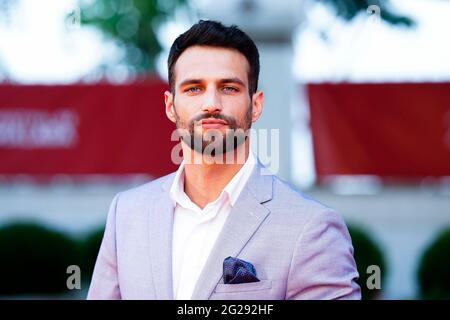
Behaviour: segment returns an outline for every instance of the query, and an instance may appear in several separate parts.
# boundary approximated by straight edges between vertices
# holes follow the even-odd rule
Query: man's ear
[[[164,93],[165,105],[165,109],[166,115],[171,122],[176,123],[175,109],[174,107],[173,98],[174,98],[172,93],[169,91],[165,91]]]
[[[253,123],[257,121],[262,113],[264,101],[264,95],[262,91],[258,91],[252,95],[252,121]]]

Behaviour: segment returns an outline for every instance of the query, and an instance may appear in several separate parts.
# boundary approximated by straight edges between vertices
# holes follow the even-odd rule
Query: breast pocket
[[[244,293],[248,292],[248,293],[261,291],[266,290],[270,290],[272,287],[272,281],[270,280],[262,280],[258,282],[243,283],[237,284],[227,284],[219,283],[216,287],[214,292],[217,293]]]

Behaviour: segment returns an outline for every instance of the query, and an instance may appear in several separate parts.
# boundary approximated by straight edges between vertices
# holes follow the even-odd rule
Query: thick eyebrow
[[[235,83],[245,87],[245,83],[243,81],[236,77],[231,77],[233,78],[227,78],[221,79],[217,82],[221,84],[231,83]],[[179,87],[188,86],[186,85],[198,84],[204,82],[203,80],[199,79],[186,79],[180,83]]]
[[[218,82],[222,84],[229,83],[235,83],[240,85],[244,87],[245,87],[245,85],[243,81],[236,77],[232,77],[234,78],[228,78],[222,79]]]
[[[187,86],[185,85],[198,84],[202,82],[202,80],[200,79],[187,79],[183,81],[182,81],[179,86],[180,87]]]

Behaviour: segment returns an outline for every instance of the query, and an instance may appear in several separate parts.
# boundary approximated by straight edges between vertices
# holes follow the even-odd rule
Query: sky
[[[438,0],[390,0],[392,8],[412,18],[417,24],[415,28],[398,27],[367,19],[366,13],[362,13],[350,23],[346,23],[336,17],[323,5],[314,6],[308,16],[308,23],[306,27],[296,33],[295,42],[296,56],[294,70],[297,79],[305,82],[336,81],[374,82],[389,81],[450,81],[450,42],[447,35],[450,30],[450,1]],[[328,30],[329,41],[323,41],[320,37],[320,30]]]

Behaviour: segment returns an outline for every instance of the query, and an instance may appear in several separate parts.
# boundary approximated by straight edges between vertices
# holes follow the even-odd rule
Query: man
[[[263,93],[258,91],[259,55],[254,42],[236,26],[226,27],[215,21],[200,21],[176,39],[170,51],[168,61],[170,92],[165,92],[166,115],[182,133],[181,145],[184,160],[177,171],[140,187],[118,194],[112,203],[88,295],[88,299],[360,299],[360,289],[355,281],[358,275],[353,257],[353,250],[350,237],[343,219],[334,211],[304,196],[267,172],[249,148],[250,136],[235,132],[248,133],[252,123],[257,121],[263,109]],[[243,161],[239,161],[239,155],[243,155]]]

